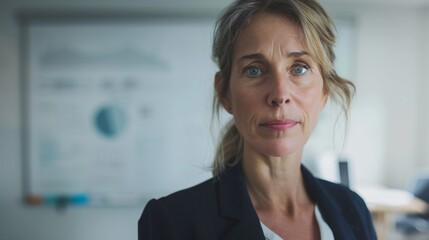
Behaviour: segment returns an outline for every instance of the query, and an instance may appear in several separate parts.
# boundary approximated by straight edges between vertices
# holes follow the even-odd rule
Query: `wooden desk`
[[[428,209],[428,205],[423,201],[415,197],[407,191],[378,187],[366,187],[364,188],[358,188],[356,191],[365,201],[372,215],[377,234],[379,240],[385,240],[388,227],[390,223],[390,215],[396,213],[408,214],[409,213],[425,213]]]

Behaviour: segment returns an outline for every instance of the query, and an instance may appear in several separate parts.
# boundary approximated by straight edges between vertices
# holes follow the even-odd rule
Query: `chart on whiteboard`
[[[64,195],[81,203],[93,205],[104,204],[120,205],[137,204],[196,183],[211,176],[205,168],[211,160],[214,150],[210,127],[213,78],[216,68],[210,57],[210,42],[213,21],[149,21],[133,22],[80,24],[53,24],[49,22],[36,23],[28,25],[27,70],[27,109],[29,196],[39,196],[44,202]]]

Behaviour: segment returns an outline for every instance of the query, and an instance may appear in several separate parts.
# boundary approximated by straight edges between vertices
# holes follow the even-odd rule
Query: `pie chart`
[[[112,105],[106,105],[101,107],[96,111],[95,118],[95,126],[98,132],[102,135],[107,138],[115,138],[122,133],[126,125],[126,115],[124,110],[118,106]]]

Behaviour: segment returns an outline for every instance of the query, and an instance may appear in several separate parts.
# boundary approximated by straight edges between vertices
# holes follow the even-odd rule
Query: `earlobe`
[[[232,114],[232,108],[230,102],[228,98],[228,94],[224,95],[226,96],[221,96],[223,95],[222,93],[223,77],[221,72],[219,70],[215,75],[215,79],[214,83],[217,96],[224,109],[229,113]]]

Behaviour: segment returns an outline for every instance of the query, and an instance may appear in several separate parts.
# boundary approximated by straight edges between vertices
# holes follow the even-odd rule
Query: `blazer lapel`
[[[239,239],[254,240],[264,240],[265,238],[257,215],[254,209],[247,191],[242,171],[240,163],[226,171],[219,179],[219,198],[220,212],[221,216],[236,222],[234,226],[227,231],[224,240],[235,240]]]
[[[335,239],[341,239],[354,240],[356,239],[350,226],[342,213],[342,211],[339,207],[334,201],[331,195],[327,192],[316,178],[303,166],[301,168],[307,190],[309,194],[311,199],[317,204],[322,215],[324,219],[329,226],[333,232]]]
[[[227,232],[224,239],[227,240],[237,240],[241,239],[252,240],[264,240],[265,238],[262,232],[262,230],[259,222],[248,219],[244,219],[244,220],[239,221],[237,225]]]

